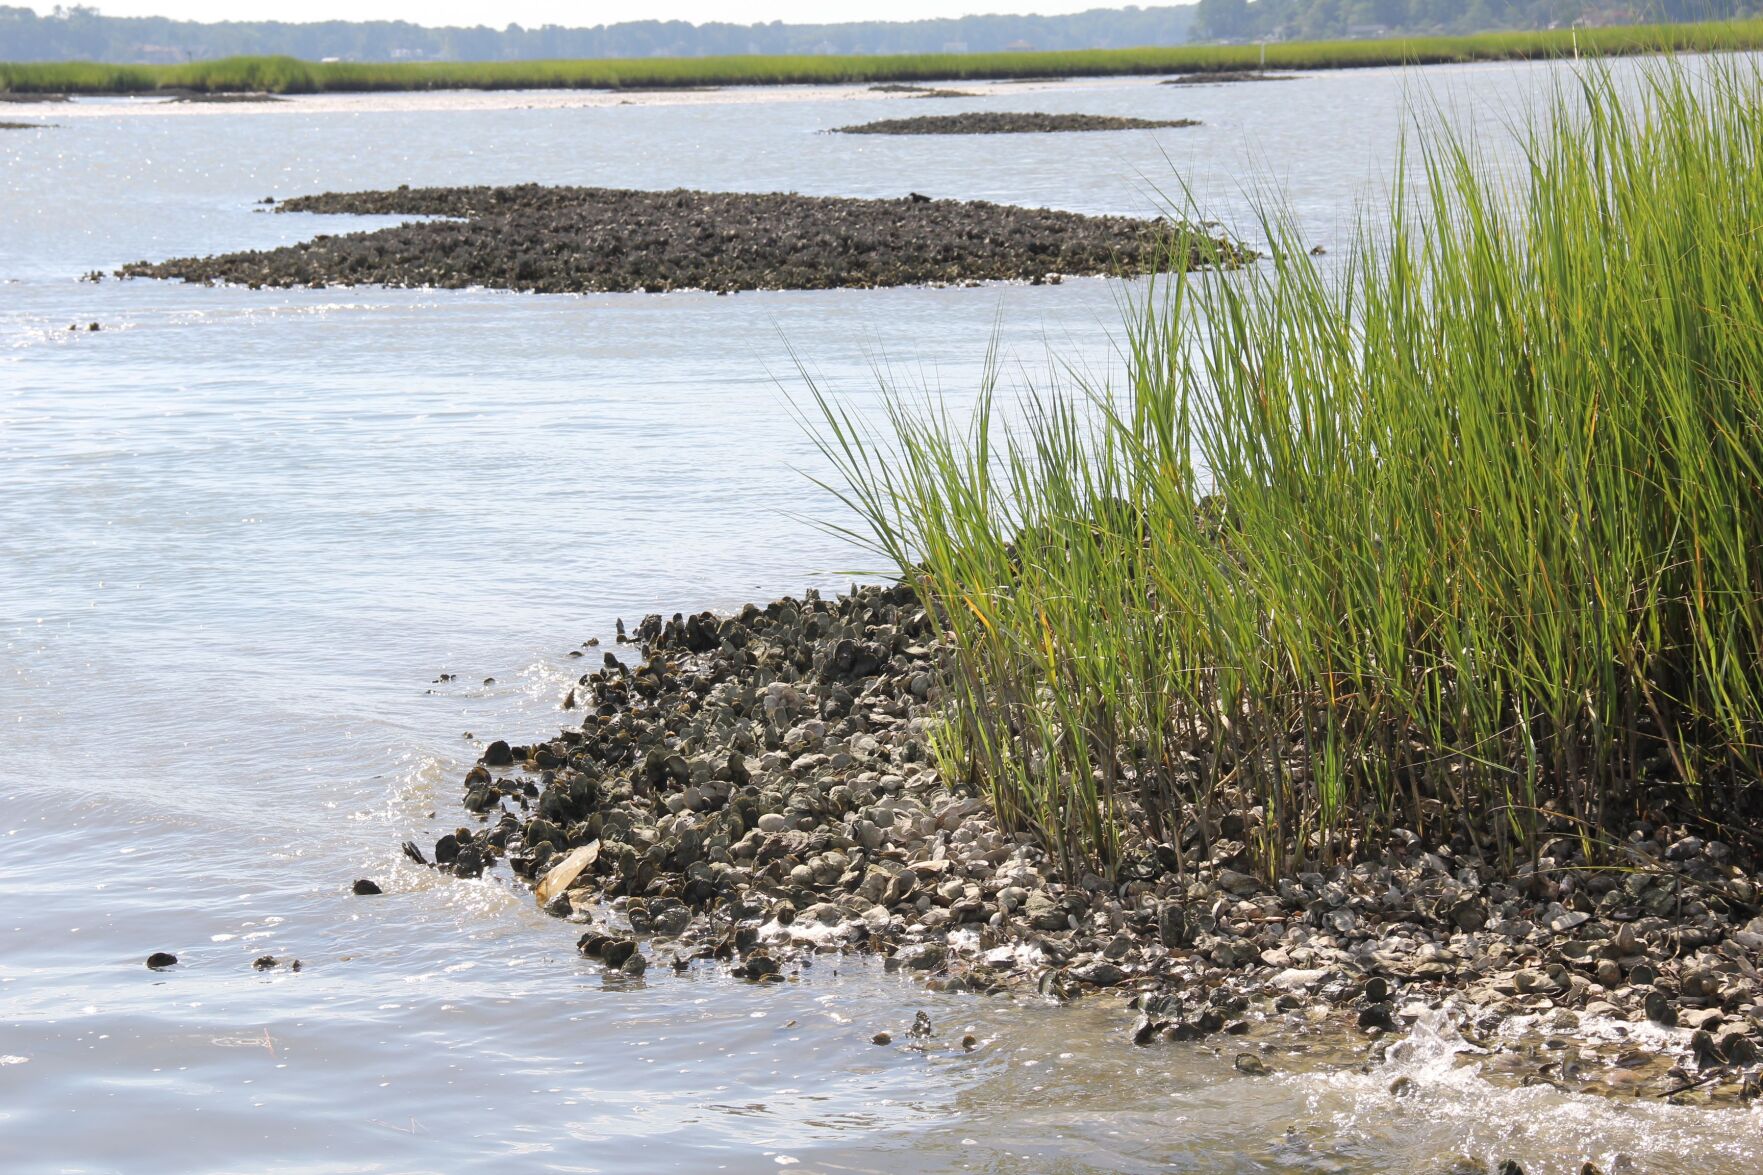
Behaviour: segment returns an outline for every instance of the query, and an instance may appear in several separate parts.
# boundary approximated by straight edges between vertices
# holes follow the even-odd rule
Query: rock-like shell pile
[[[778,194],[663,192],[528,185],[513,187],[425,188],[299,197],[280,204],[279,211],[437,217],[369,232],[327,236],[277,249],[127,265],[117,275],[278,287],[374,284],[399,287],[486,287],[538,292],[812,289],[1013,280],[1040,282],[1052,275],[1132,274],[1211,263],[1234,264],[1250,256],[1222,239],[1202,248],[1198,239],[1178,258],[1170,222],[910,196],[898,199],[857,199]]]
[[[1739,849],[1665,825],[1638,826],[1625,844],[1629,868],[1602,871],[1577,858],[1577,840],[1564,834],[1511,874],[1406,833],[1359,863],[1267,882],[1248,863],[1241,802],[1216,821],[1221,836],[1186,844],[1187,866],[1129,826],[1119,878],[1064,877],[1033,840],[1002,826],[984,798],[938,773],[930,747],[953,657],[932,617],[908,587],[865,587],[837,599],[782,600],[727,616],[647,617],[634,634],[646,658],[633,666],[613,656],[578,680],[564,703],[581,723],[532,746],[492,742],[465,779],[465,807],[479,818],[433,844],[433,865],[472,878],[504,861],[549,899],[547,908],[578,923],[581,954],[629,977],[669,959],[676,970],[717,965],[750,982],[783,982],[823,952],[870,951],[937,990],[1022,991],[1062,1000],[1088,990],[1117,992],[1137,1014],[1125,1033],[1136,1045],[1234,1036],[1257,1051],[1239,1069],[1264,1073],[1284,1049],[1351,1048],[1451,1008],[1463,1053],[1487,1056],[1487,1074],[1593,1092],[1741,1101],[1763,1093],[1763,877]]]
[[[1150,120],[1132,117],[1094,115],[1074,113],[1017,112],[973,112],[884,120],[837,128],[837,133],[892,135],[957,135],[1111,131],[1185,128],[1200,125],[1196,119]]]

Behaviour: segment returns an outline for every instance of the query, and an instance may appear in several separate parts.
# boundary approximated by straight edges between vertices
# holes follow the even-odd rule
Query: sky
[[[700,23],[708,21],[814,23],[866,20],[908,20],[987,13],[1056,14],[1123,5],[1128,0],[999,0],[848,0],[835,4],[797,0],[650,0],[643,4],[539,0],[267,0],[248,4],[233,0],[88,0],[88,4],[109,16],[163,16],[204,21],[233,20],[406,20],[429,26],[482,24],[499,28],[509,24],[586,26],[642,19],[677,19]],[[1189,0],[1135,0],[1142,5],[1182,3]],[[36,9],[45,13],[53,6],[35,2]]]

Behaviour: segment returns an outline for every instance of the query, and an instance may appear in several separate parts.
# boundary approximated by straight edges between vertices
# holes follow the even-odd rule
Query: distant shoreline
[[[955,81],[985,79],[1084,77],[1301,69],[1310,70],[1564,58],[1688,51],[1743,51],[1763,48],[1763,19],[1429,37],[1208,46],[1190,45],[1109,50],[872,56],[765,56],[535,61],[393,63],[308,62],[289,57],[237,57],[169,66],[64,62],[0,64],[0,95],[65,94],[114,96],[180,92],[209,93],[256,92],[284,94],[430,90],[661,89],[719,86]]]

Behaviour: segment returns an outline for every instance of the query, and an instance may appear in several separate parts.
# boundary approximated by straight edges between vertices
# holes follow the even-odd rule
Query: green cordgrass
[[[1396,186],[1385,214],[1367,219],[1346,254],[1320,263],[1276,206],[1262,220],[1272,259],[1238,273],[1177,273],[1127,311],[1128,384],[1104,389],[1068,377],[1001,412],[990,387],[970,421],[894,393],[886,426],[866,428],[823,395],[821,440],[860,519],[851,530],[889,558],[945,618],[957,654],[937,745],[944,773],[981,784],[1006,820],[1039,835],[1070,869],[1118,867],[1127,830],[1166,844],[1165,859],[1221,837],[1241,840],[1268,876],[1374,853],[1406,831],[1456,841],[1505,866],[1537,858],[1552,835],[1577,837],[1596,857],[1637,817],[1693,814],[1754,843],[1763,683],[1763,84],[1749,61],[1652,62],[1636,89],[1588,66],[1521,135],[1522,163],[1501,169],[1437,117],[1424,118],[1409,148],[1425,182]]]
[[[454,89],[558,89],[862,83],[1246,70],[1262,66],[1262,48],[1251,45],[1156,47],[1120,50],[881,56],[748,56],[647,59],[434,63],[313,63],[286,57],[240,57],[165,66],[58,63],[0,64],[0,91],[126,94],[170,90],[296,93]],[[1481,34],[1472,36],[1268,44],[1265,65],[1278,69],[1318,69],[1564,57],[1578,53],[1614,55],[1672,50],[1705,51],[1763,48],[1763,20]]]

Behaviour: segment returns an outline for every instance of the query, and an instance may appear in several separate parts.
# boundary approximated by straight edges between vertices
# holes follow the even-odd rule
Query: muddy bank
[[[218,105],[237,104],[270,103],[284,102],[289,99],[273,94],[260,92],[193,92],[180,94],[171,99],[175,103],[186,104],[214,104]]]
[[[56,124],[46,124],[4,121],[0,121],[0,130],[46,129]]]
[[[1299,75],[1249,71],[1220,71],[1187,74],[1165,79],[1159,84],[1182,86],[1192,86],[1292,80]]]
[[[69,101],[69,96],[61,93],[42,93],[5,91],[0,93],[0,104],[29,104],[62,103]]]
[[[887,83],[869,86],[870,92],[907,94],[915,97],[930,98],[948,98],[979,97],[977,93],[955,89],[930,87],[919,85],[899,83]]]
[[[623,973],[715,967],[752,982],[782,982],[825,955],[872,953],[932,988],[1064,1001],[1090,993],[1119,1001],[1122,1045],[1208,1039],[1243,1051],[1245,1072],[1266,1072],[1295,1041],[1322,1041],[1359,1063],[1419,1022],[1493,1079],[1614,1095],[1726,1101],[1757,1096],[1763,1023],[1758,863],[1738,846],[1667,824],[1635,823],[1617,863],[1586,863],[1567,827],[1539,859],[1507,872],[1456,846],[1397,836],[1356,863],[1267,882],[1248,871],[1241,811],[1208,813],[1214,837],[1161,845],[1128,828],[1117,877],[1062,877],[1040,845],[999,824],[985,798],[938,771],[933,738],[949,659],[935,623],[907,587],[866,587],[837,599],[783,600],[731,616],[648,617],[634,630],[635,668],[609,654],[562,699],[571,721],[556,737],[526,746],[492,742],[463,783],[471,824],[407,853],[465,878],[503,867],[538,890],[548,911],[573,921],[582,955]]]
[[[986,134],[1119,131],[1142,129],[1182,128],[1200,125],[1196,120],[1150,120],[1126,117],[1064,113],[1010,112],[976,112],[951,115],[932,115],[909,118],[881,120],[863,124],[835,128],[833,133],[895,135],[969,135]]]
[[[1040,282],[1052,275],[1132,274],[1169,265],[1169,223],[917,196],[888,200],[671,191],[655,192],[528,185],[519,187],[437,188],[324,194],[285,201],[277,211],[443,217],[370,232],[326,236],[280,249],[126,265],[117,275],[281,287],[373,284],[408,287],[487,287],[539,292],[812,289],[1011,280]],[[1246,256],[1220,240],[1213,256],[1235,263]],[[1197,249],[1182,261],[1199,264]]]

